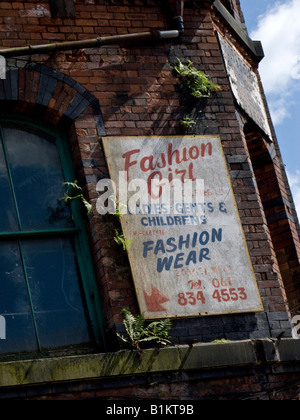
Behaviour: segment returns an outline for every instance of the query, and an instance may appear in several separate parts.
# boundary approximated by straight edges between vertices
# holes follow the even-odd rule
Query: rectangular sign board
[[[258,77],[246,62],[242,56],[234,46],[228,43],[226,39],[220,34],[218,33],[220,43],[232,91],[238,103],[247,114],[264,132],[268,136],[270,140],[272,140],[272,136],[265,107],[259,85]]]
[[[128,252],[140,309],[146,319],[166,318],[259,311],[263,309],[230,181],[220,139],[218,136],[152,136],[148,137],[107,137],[102,139],[111,177],[116,186],[116,199],[123,208],[125,214],[121,216],[122,229],[129,244]]]

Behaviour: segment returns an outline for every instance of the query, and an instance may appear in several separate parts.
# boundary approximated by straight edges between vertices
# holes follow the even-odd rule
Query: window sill
[[[281,340],[279,345],[268,339],[220,343],[198,344],[191,346],[185,345],[160,349],[145,349],[140,357],[135,351],[121,351],[114,353],[108,353],[32,360],[0,363],[0,390],[9,387],[55,383],[70,381],[78,381],[123,376],[129,376],[159,372],[185,371],[246,366],[256,366],[263,363],[279,365],[277,363],[300,362],[300,340],[288,339]],[[259,352],[256,351],[259,343]]]

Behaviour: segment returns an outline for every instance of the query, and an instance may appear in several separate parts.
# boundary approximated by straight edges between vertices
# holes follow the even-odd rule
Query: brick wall
[[[288,311],[298,305],[299,261],[299,242],[296,218],[292,224],[290,216],[270,223],[274,211],[266,207],[269,191],[264,190],[266,164],[270,170],[271,183],[275,196],[288,201],[287,209],[294,207],[284,174],[276,140],[274,136],[276,159],[258,166],[256,157],[264,153],[264,141],[260,140],[256,153],[256,138],[244,128],[249,121],[237,104],[231,91],[219,43],[216,34],[216,28],[233,42],[253,68],[257,68],[257,60],[220,17],[210,2],[198,2],[196,7],[186,2],[184,13],[185,34],[182,40],[144,43],[125,47],[113,46],[22,57],[7,60],[11,75],[1,85],[1,108],[42,119],[68,130],[70,145],[76,173],[88,199],[95,203],[97,198],[96,182],[109,175],[101,146],[101,138],[105,135],[115,136],[167,135],[184,134],[179,121],[188,113],[197,122],[187,133],[200,135],[219,134],[221,139],[250,255],[264,307],[264,313],[215,316],[174,321],[172,332],[174,343],[189,343],[223,338],[234,340],[275,336],[284,331],[287,337],[292,334]],[[52,18],[48,1],[36,1],[24,2],[0,2],[0,45],[7,48],[46,43],[89,39],[97,37],[142,32],[153,29],[169,29],[170,18],[155,0],[142,5],[134,2],[130,5],[105,1],[75,1],[76,18]],[[107,217],[100,217],[95,210],[90,218],[88,227],[104,318],[104,324],[111,346],[115,348],[115,331],[122,331],[120,310],[127,306],[134,312],[139,312],[127,255],[119,250],[113,239],[114,221]],[[221,86],[221,90],[199,104],[188,100],[173,69],[178,57],[184,62],[189,59]],[[287,242],[275,235],[280,225],[288,237]],[[232,6],[242,19],[237,2]]]
[[[201,409],[196,402],[209,400],[222,401],[226,400],[255,401],[266,401],[299,400],[300,390],[298,373],[288,373],[279,375],[265,374],[258,372],[254,375],[247,377],[244,371],[224,379],[215,378],[212,376],[218,376],[216,372],[205,375],[190,375],[171,374],[167,380],[164,376],[154,375],[144,378],[131,378],[131,385],[119,388],[119,382],[104,381],[105,390],[99,390],[97,384],[90,384],[89,389],[83,391],[74,389],[72,393],[65,390],[63,386],[55,392],[44,390],[43,400],[79,400],[92,399],[106,401],[98,408],[107,410],[111,405],[107,401],[119,400],[126,401],[128,406],[141,406],[149,410],[149,405],[153,400],[163,404],[162,397],[166,398],[170,404],[178,404],[185,399],[187,404],[189,400],[194,400],[194,413],[198,406],[198,413]],[[27,400],[41,400],[40,389],[31,391],[33,395],[20,397]],[[132,400],[134,394],[136,401],[130,404],[127,400]]]

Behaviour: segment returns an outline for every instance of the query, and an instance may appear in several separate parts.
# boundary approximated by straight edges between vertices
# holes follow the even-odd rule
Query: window
[[[93,329],[88,320],[98,318],[99,309],[92,307],[90,296],[96,293],[91,291],[94,281],[84,226],[77,203],[72,203],[72,209],[60,199],[65,191],[64,180],[74,181],[71,164],[63,138],[49,130],[37,128],[31,124],[17,123],[11,120],[0,121],[0,314],[6,319],[6,340],[0,340],[0,354],[28,352],[50,352],[68,349],[84,351],[92,346],[93,341],[99,342],[99,333],[93,321]]]

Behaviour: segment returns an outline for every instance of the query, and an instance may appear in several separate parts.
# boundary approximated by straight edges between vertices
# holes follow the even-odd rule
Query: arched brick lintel
[[[46,66],[34,63],[30,63],[25,69],[12,69],[7,71],[5,80],[0,80],[0,105],[2,111],[18,112],[24,115],[37,116],[57,126],[66,122],[67,120],[74,121],[90,107],[95,118],[98,133],[99,137],[105,135],[100,106],[98,99],[75,80],[68,76],[60,72],[54,70]]]

